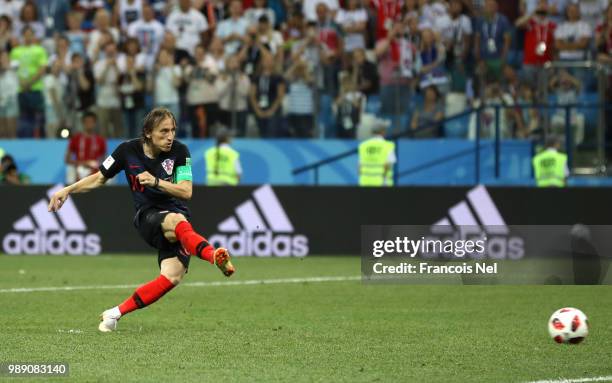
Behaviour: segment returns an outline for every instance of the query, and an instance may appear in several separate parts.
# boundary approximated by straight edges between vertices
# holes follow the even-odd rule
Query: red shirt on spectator
[[[386,38],[388,33],[395,22],[400,20],[401,16],[401,12],[402,2],[398,0],[371,0],[372,7],[376,10],[377,14],[376,18],[377,22],[376,31],[376,39],[379,40]]]
[[[92,160],[97,161],[106,154],[106,142],[104,138],[96,134],[88,135],[81,133],[76,133],[71,139],[69,143],[69,149],[70,153],[76,161],[88,161]]]
[[[603,36],[603,38],[605,42],[603,47],[598,47],[599,49],[603,48],[607,54],[612,54],[612,28],[608,28],[607,32],[607,36]],[[597,26],[596,31],[596,35],[598,35],[606,32],[605,24],[601,24]]]
[[[553,59],[554,33],[556,27],[555,23],[547,19],[542,22],[533,17],[528,22],[524,42],[524,64],[533,65],[541,65]],[[544,43],[546,48],[543,52],[538,49],[538,46],[542,43]],[[545,46],[541,45],[540,49]],[[541,52],[543,54],[537,54]]]

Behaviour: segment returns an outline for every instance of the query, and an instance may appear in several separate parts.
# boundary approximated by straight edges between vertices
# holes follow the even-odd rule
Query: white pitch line
[[[601,382],[608,382],[612,381],[612,376],[599,376],[601,377],[582,378],[568,379],[560,378],[558,379],[542,380],[527,382],[528,383],[578,383]]]
[[[312,283],[355,281],[362,279],[360,276],[332,276],[328,277],[314,277],[292,278],[272,279],[250,280],[226,281],[204,282],[192,282],[182,283],[181,286],[194,287],[234,286],[255,285],[282,284]],[[42,292],[77,291],[86,290],[119,289],[138,288],[140,284],[132,284],[130,285],[104,285],[72,286],[43,287],[25,288],[18,288],[0,289],[0,293],[19,293]]]

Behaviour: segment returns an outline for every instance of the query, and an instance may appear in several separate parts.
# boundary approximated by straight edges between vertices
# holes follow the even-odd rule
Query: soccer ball
[[[574,308],[562,308],[553,313],[548,322],[548,328],[550,336],[558,343],[565,343],[576,344],[582,342],[588,334],[588,320],[585,314],[581,310]]]

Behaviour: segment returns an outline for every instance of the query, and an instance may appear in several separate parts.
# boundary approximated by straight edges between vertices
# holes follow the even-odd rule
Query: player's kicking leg
[[[161,224],[164,236],[171,242],[180,241],[184,249],[192,255],[195,255],[217,266],[225,276],[229,277],[235,272],[235,268],[232,263],[229,253],[226,248],[219,248],[215,249],[204,237],[195,232],[191,224],[185,218],[182,214],[174,213],[168,213]]]
[[[118,320],[124,315],[138,309],[143,308],[155,302],[179,284],[186,272],[186,267],[179,261],[177,257],[164,259],[161,263],[161,268],[159,277],[141,286],[126,300],[121,304],[105,311],[101,315],[101,321],[99,325],[99,330],[103,332],[110,332],[116,329]]]

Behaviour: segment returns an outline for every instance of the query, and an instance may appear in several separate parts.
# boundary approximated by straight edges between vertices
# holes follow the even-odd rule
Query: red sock
[[[132,296],[119,305],[119,309],[122,315],[126,314],[140,308],[143,308],[153,303],[175,287],[169,279],[162,275],[159,276],[159,277],[139,287]]]
[[[187,221],[181,221],[175,228],[175,234],[177,238],[189,253],[207,261],[213,264],[214,262],[214,247],[208,243],[206,239],[194,231],[192,225]]]

